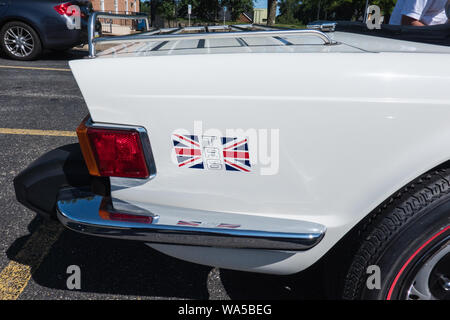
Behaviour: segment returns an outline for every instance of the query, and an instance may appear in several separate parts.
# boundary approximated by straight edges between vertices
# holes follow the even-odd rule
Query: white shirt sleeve
[[[417,20],[421,20],[422,15],[426,9],[427,5],[429,5],[431,1],[427,0],[408,0],[410,1],[405,1],[401,14],[412,18]]]

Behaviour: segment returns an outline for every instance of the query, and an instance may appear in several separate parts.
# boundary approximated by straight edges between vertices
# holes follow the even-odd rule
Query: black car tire
[[[343,294],[344,299],[410,300],[429,299],[450,299],[450,169],[440,169],[423,175],[390,199],[373,213],[364,228],[361,244],[354,257],[347,274],[344,285]],[[379,268],[380,280],[377,286],[374,276],[377,271],[371,265]]]
[[[6,23],[1,29],[0,32],[0,47],[5,54],[12,59],[24,61],[33,60],[37,58],[42,52],[42,44],[40,39],[37,33],[33,28],[26,24],[22,22],[16,21]],[[14,35],[21,36],[23,37],[19,40],[27,44],[23,44],[23,49],[17,48],[11,48],[15,45],[10,41],[17,41],[16,39],[12,40]]]

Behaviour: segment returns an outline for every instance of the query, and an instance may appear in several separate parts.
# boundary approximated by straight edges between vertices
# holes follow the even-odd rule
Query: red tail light
[[[123,130],[96,128],[87,128],[82,121],[77,131],[82,152],[91,175],[102,176],[107,176],[137,178],[145,178],[149,177],[149,170],[147,166],[146,159],[139,132],[135,130]]]
[[[73,5],[72,3],[68,2],[69,3],[65,3],[55,6],[54,8],[60,15],[64,15],[71,16],[75,13],[76,13],[76,10],[70,9],[68,8]]]

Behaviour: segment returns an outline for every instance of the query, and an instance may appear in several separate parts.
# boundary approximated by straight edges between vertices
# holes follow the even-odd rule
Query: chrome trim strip
[[[103,197],[91,194],[79,189],[65,189],[60,192],[57,203],[57,217],[64,226],[75,231],[96,236],[142,241],[149,243],[157,243],[198,246],[230,248],[298,251],[307,250],[318,244],[325,234],[325,227],[314,223],[315,228],[306,233],[298,233],[275,231],[248,230],[175,225],[159,224],[160,217],[149,212],[146,214],[141,210],[139,214],[153,217],[155,222],[151,224],[121,221],[105,220],[100,217],[99,210]],[[137,214],[134,209],[132,214]]]
[[[323,32],[334,32],[336,27],[336,22],[324,22],[320,23],[312,23],[307,25],[307,29],[315,30],[319,30]]]

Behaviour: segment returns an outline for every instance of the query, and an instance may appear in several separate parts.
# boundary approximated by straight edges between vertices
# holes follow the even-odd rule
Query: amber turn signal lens
[[[94,176],[100,176],[100,174],[94,154],[90,143],[89,138],[87,133],[88,129],[85,124],[88,118],[87,116],[80,124],[76,130],[81,150],[88,169],[90,174]]]

